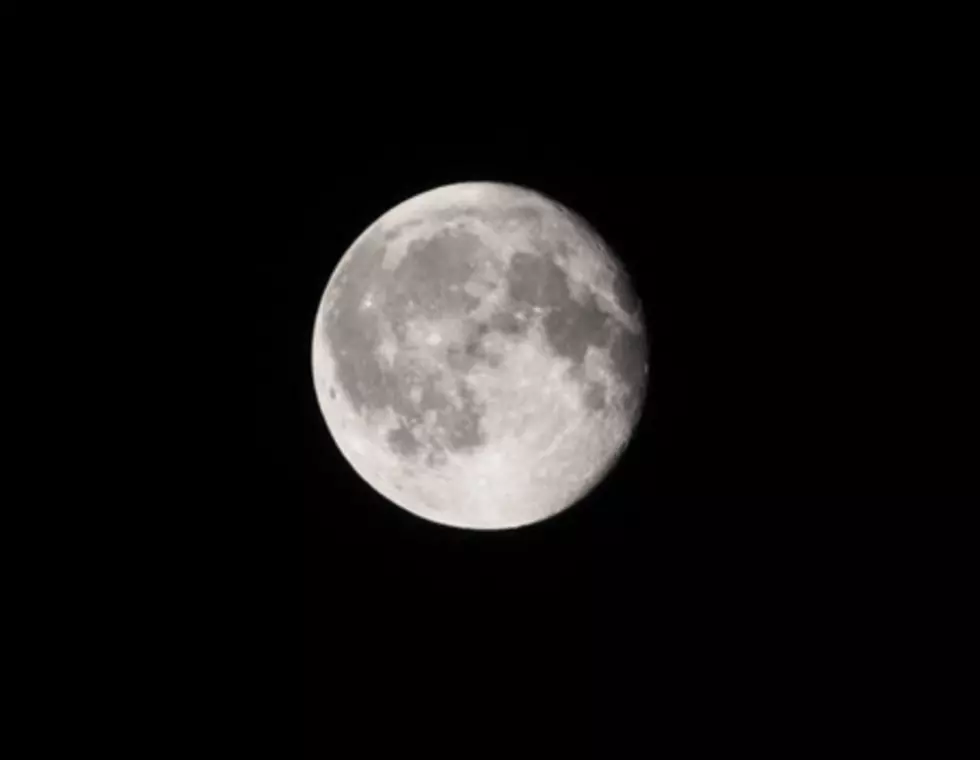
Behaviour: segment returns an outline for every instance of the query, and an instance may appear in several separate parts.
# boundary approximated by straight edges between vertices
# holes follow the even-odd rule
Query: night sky
[[[662,176],[625,162],[578,162],[553,146],[515,138],[485,145],[401,144],[339,157],[322,150],[284,170],[273,210],[283,246],[255,264],[265,295],[260,307],[259,446],[283,482],[272,506],[294,519],[300,570],[292,577],[302,599],[302,696],[306,757],[387,757],[426,752],[458,757],[639,757],[651,749],[697,752],[735,746],[835,746],[850,731],[891,732],[899,714],[925,714],[920,684],[928,668],[907,654],[927,608],[939,597],[921,578],[930,539],[919,518],[928,503],[912,471],[895,469],[901,437],[911,423],[908,399],[890,383],[894,372],[913,372],[927,347],[916,329],[916,292],[907,286],[930,251],[960,249],[968,205],[960,184],[939,178]],[[464,532],[426,522],[387,502],[355,474],[336,447],[319,412],[310,375],[310,339],[319,298],[339,257],[368,224],[399,201],[441,184],[471,180],[509,181],[543,192],[585,216],[625,262],[644,305],[650,339],[650,385],[643,417],[629,448],[608,478],[580,503],[551,521],[508,532]]]

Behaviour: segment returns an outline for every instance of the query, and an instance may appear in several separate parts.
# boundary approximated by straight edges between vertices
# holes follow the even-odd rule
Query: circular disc
[[[334,441],[360,477],[389,500],[424,519],[461,528],[500,529],[534,523],[563,510],[584,496],[606,474],[629,440],[639,417],[647,385],[647,347],[642,311],[626,272],[594,230],[579,216],[550,198],[519,186],[491,183],[461,183],[436,188],[401,203],[371,224],[347,250],[328,282],[315,320],[312,351],[313,378],[320,407]]]

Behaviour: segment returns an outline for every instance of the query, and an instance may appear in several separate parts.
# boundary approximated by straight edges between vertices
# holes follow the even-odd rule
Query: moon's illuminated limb
[[[509,185],[470,183],[439,188],[406,201],[379,218],[350,247],[328,283],[314,327],[313,368],[316,391],[327,425],[340,450],[363,479],[396,504],[435,522],[467,528],[506,528],[536,522],[568,507],[591,489],[618,457],[636,424],[646,387],[646,349],[642,315],[623,272],[597,235],[577,216],[544,196]]]

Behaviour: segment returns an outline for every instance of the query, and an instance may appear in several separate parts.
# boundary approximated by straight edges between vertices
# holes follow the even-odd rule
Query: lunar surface
[[[390,501],[427,520],[464,529],[504,529],[538,522],[565,509],[586,495],[608,472],[626,446],[640,416],[647,385],[647,343],[641,306],[625,270],[595,231],[571,210],[540,194],[518,186],[489,183],[465,183],[442,186],[409,199],[376,219],[347,250],[327,283],[313,330],[312,365],[316,395],[332,438],[359,476]]]

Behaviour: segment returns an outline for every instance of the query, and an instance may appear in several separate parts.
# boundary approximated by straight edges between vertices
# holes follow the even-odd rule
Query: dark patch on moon
[[[580,370],[589,346],[609,350],[614,370],[628,391],[625,404],[627,413],[632,414],[641,402],[644,391],[646,356],[645,340],[642,334],[632,332],[624,325],[601,309],[594,296],[588,292],[576,299],[572,294],[565,271],[550,257],[517,252],[513,257],[507,274],[509,295],[514,308],[496,317],[509,327],[518,322],[515,313],[529,313],[536,306],[546,310],[542,322],[548,343],[555,354],[571,361],[573,370]],[[624,272],[614,282],[616,300],[627,313],[636,312],[638,301]],[[586,386],[582,391],[586,406],[597,411],[606,405],[605,393]],[[580,383],[584,382],[584,372],[570,375]],[[519,332],[526,332],[528,325],[521,325]]]
[[[486,360],[488,355],[486,347],[483,341],[488,332],[486,324],[481,323],[477,323],[475,329],[468,333],[463,347],[463,351],[468,361],[474,364]]]
[[[335,301],[323,316],[328,348],[332,351],[344,351],[344,358],[336,357],[337,382],[346,391],[357,413],[393,407],[398,414],[411,414],[412,408],[405,382],[406,368],[397,362],[393,369],[382,366],[378,351],[382,342],[381,324],[386,320],[401,343],[405,338],[405,323],[413,316],[445,316],[463,312],[476,306],[479,300],[461,290],[451,291],[452,284],[463,285],[472,275],[479,257],[484,254],[476,237],[455,231],[446,231],[427,239],[410,243],[407,254],[393,272],[383,268],[385,249],[383,234],[369,233],[346,258],[334,287]],[[375,307],[368,309],[361,307],[369,290],[375,295]],[[423,385],[424,401],[432,401],[433,390]]]
[[[510,336],[526,333],[527,329],[527,322],[522,322],[513,311],[507,310],[502,311],[498,311],[492,314],[487,324],[489,330],[495,331]]]
[[[391,373],[395,378],[397,387],[390,401],[389,407],[402,419],[412,424],[420,424],[423,420],[426,411],[439,409],[450,403],[450,399],[436,386],[437,376],[429,372],[407,366],[406,361],[397,362]],[[411,396],[412,388],[417,386],[421,388],[420,400],[416,403]]]
[[[385,314],[396,324],[412,316],[442,317],[463,316],[477,307],[481,299],[466,292],[462,286],[473,277],[481,260],[489,255],[479,238],[471,233],[454,229],[440,231],[431,237],[409,243],[406,253],[391,276],[391,291],[385,307]]]
[[[478,449],[487,442],[481,423],[485,408],[478,402],[465,380],[459,379],[456,386],[459,402],[459,409],[449,397],[434,388],[434,376],[426,380],[425,390],[419,403],[411,406],[405,406],[402,399],[392,407],[399,415],[399,426],[387,434],[388,447],[400,457],[411,460],[418,460],[424,452],[426,462],[430,467],[442,465],[447,461],[447,452],[459,453]],[[414,432],[411,426],[423,424],[425,412],[430,410],[436,412],[433,428],[429,430],[420,427]]]
[[[449,366],[455,373],[463,375],[467,373],[481,361],[481,357],[479,354],[479,349],[477,345],[468,341],[467,343],[459,342],[455,342],[446,348],[446,359]]]
[[[612,334],[619,327],[613,319],[600,310],[591,293],[587,293],[582,301],[573,297],[565,271],[550,257],[518,253],[513,257],[508,274],[508,286],[511,299],[520,307],[542,307],[547,310],[542,323],[549,343],[556,355],[569,359],[576,365],[581,364],[589,345],[600,347],[607,345]]]
[[[393,451],[404,458],[417,459],[424,450],[428,455],[435,451],[463,452],[478,448],[485,444],[486,440],[481,424],[485,408],[476,398],[469,386],[463,378],[456,378],[456,400],[438,386],[440,373],[431,371],[423,374],[416,382],[401,381],[402,373],[397,367],[393,372],[404,387],[392,395],[389,408],[398,416],[399,426],[388,434],[388,443]],[[434,423],[431,430],[423,428],[427,412],[434,412]],[[411,397],[412,385],[422,388],[422,393],[417,403]]]
[[[598,412],[608,407],[607,396],[608,389],[605,383],[601,381],[589,379],[586,374],[584,365],[574,365],[567,372],[568,378],[579,384],[582,389],[582,400],[584,404],[590,411]]]
[[[586,407],[593,411],[600,411],[606,407],[606,393],[604,385],[600,383],[590,383],[587,387],[583,399]]]
[[[546,315],[544,324],[548,339],[557,354],[570,359],[576,364],[580,364],[584,359],[586,351],[589,345],[601,347],[607,344],[612,332],[616,327],[614,321],[598,308],[592,295],[588,295],[586,303],[582,304],[571,298],[569,293],[569,299],[564,306],[553,310]]]
[[[539,208],[532,206],[515,206],[506,208],[501,214],[504,220],[510,223],[523,227],[538,225],[542,222],[542,213]]]
[[[336,391],[334,387],[330,387],[329,390],[329,395],[331,399],[336,399]]]
[[[557,307],[569,298],[565,272],[547,256],[518,252],[513,255],[507,272],[508,290],[511,300],[519,305],[546,307]]]
[[[387,440],[390,448],[402,457],[412,457],[417,453],[420,445],[411,431],[403,423],[398,427],[387,434]]]

